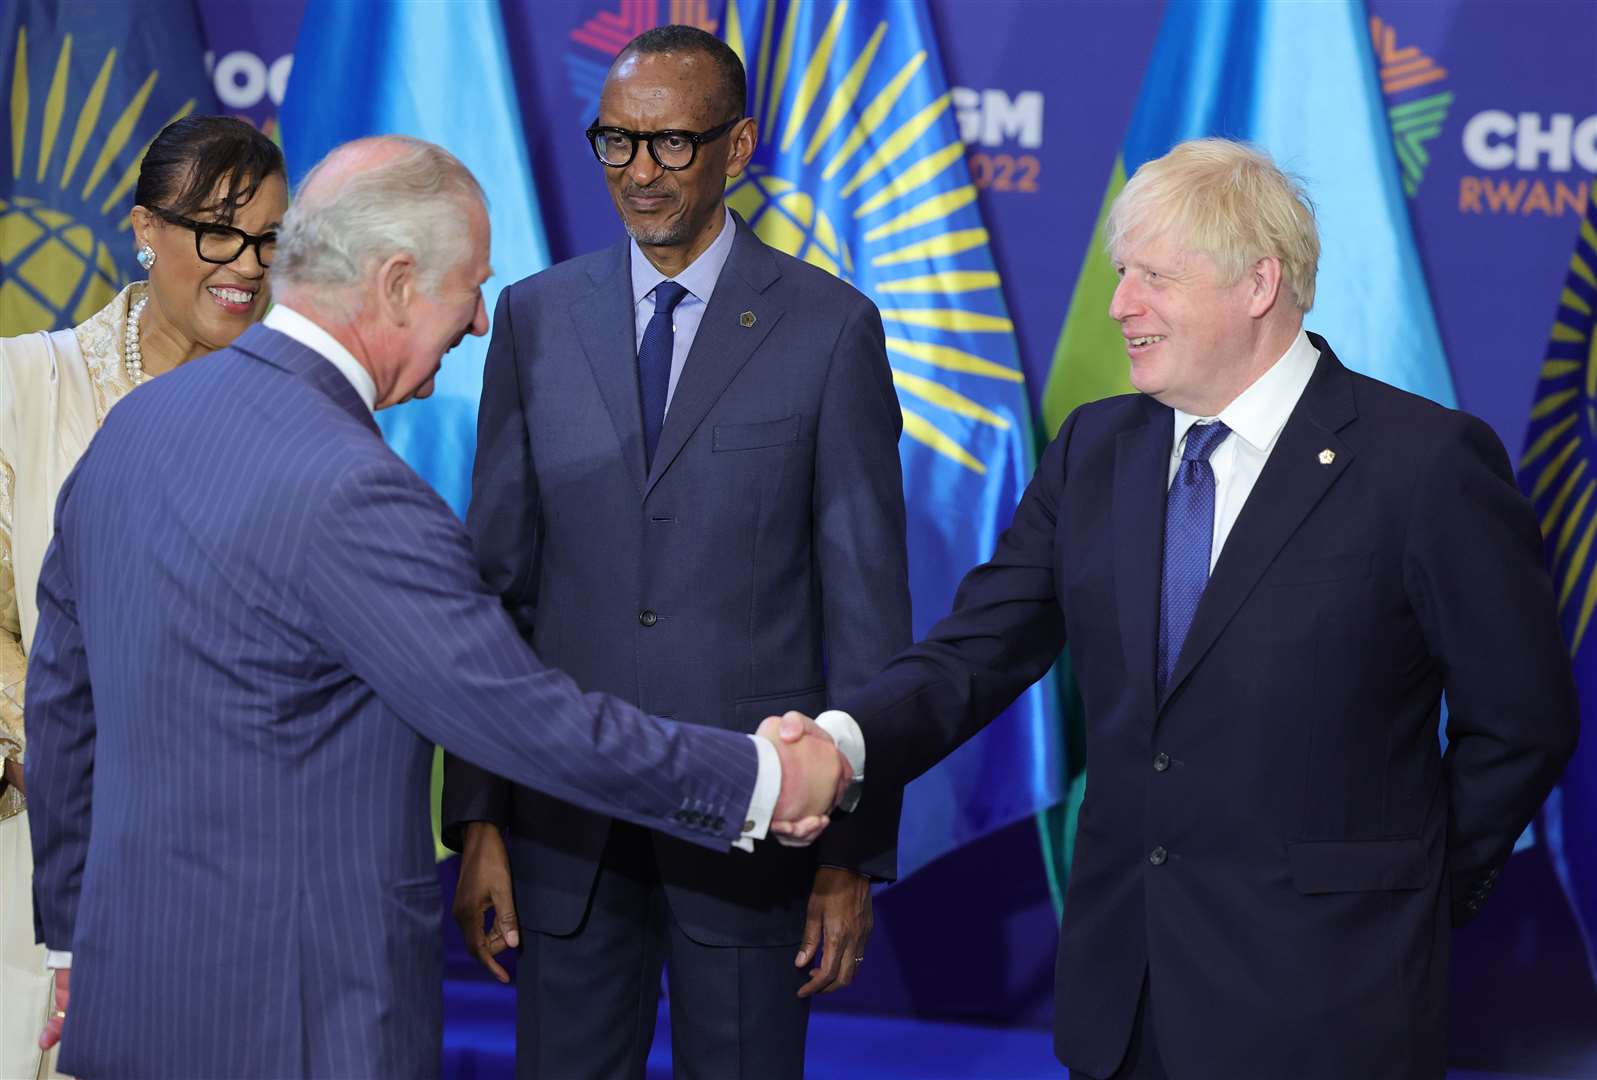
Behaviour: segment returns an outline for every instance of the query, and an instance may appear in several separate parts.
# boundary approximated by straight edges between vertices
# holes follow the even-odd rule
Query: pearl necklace
[[[143,368],[139,332],[140,319],[149,299],[147,295],[138,300],[131,308],[126,324],[124,364],[129,380],[136,386],[147,380]]]

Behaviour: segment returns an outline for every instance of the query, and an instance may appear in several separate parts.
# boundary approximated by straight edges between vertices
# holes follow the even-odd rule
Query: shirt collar
[[[1201,417],[1174,409],[1175,448],[1179,451],[1182,439],[1193,423],[1217,418],[1258,452],[1267,454],[1280,434],[1314,372],[1320,355],[1301,328],[1292,344],[1279,360],[1215,417]]]
[[[722,229],[710,246],[673,280],[684,287],[694,298],[707,305],[722,271],[731,253],[735,232],[735,223],[729,210],[723,205],[724,220]],[[630,242],[630,259],[633,297],[635,306],[643,301],[667,277],[651,264],[635,240]]]
[[[372,376],[356,359],[351,352],[322,327],[307,317],[281,303],[276,303],[263,320],[263,325],[283,334],[320,355],[334,366],[350,382],[369,411],[374,411],[376,388]]]

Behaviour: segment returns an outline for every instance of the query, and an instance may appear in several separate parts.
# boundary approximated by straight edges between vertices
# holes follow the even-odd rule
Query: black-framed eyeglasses
[[[260,234],[251,234],[235,227],[213,222],[197,221],[158,207],[151,207],[152,211],[168,222],[188,229],[194,233],[197,256],[204,261],[215,264],[227,264],[239,258],[247,248],[254,246],[261,267],[269,267],[275,252],[277,234],[275,230]]]
[[[649,132],[634,131],[618,127],[599,125],[596,120],[585,133],[601,163],[610,168],[623,168],[633,162],[639,141],[645,142],[654,161],[664,170],[679,171],[689,168],[695,160],[700,146],[716,140],[732,129],[743,118],[739,117],[702,132],[672,129]]]

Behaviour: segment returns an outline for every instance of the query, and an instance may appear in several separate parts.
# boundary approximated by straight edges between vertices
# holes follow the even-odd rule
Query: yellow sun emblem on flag
[[[1541,369],[1537,397],[1531,413],[1528,444],[1520,462],[1520,482],[1538,511],[1558,594],[1559,613],[1573,654],[1579,650],[1597,607],[1597,480],[1592,467],[1597,464],[1597,290],[1597,215],[1594,211],[1583,222]]]
[[[148,126],[143,114],[159,74],[152,70],[113,118],[107,100],[117,60],[117,49],[108,49],[88,90],[75,100],[69,91],[74,36],[65,34],[51,64],[48,47],[32,57],[25,25],[17,30],[9,105],[11,126],[10,171],[12,198],[0,198],[0,336],[76,324],[103,306],[121,289],[123,274],[108,242],[130,229],[126,202],[135,184],[144,152],[161,128],[193,111],[192,99],[158,127]],[[125,156],[130,144],[139,147],[129,160]]]
[[[727,201],[768,244],[848,280],[878,304],[908,437],[975,474],[985,474],[993,455],[983,451],[1010,436],[1018,410],[1026,408],[1015,341],[964,156],[952,119],[950,94],[932,88],[925,49],[892,58],[890,22],[882,18],[845,68],[840,50],[850,4],[838,3],[815,42],[801,41],[801,3],[790,4],[778,32],[773,3],[766,3],[757,41],[746,41],[739,3],[727,5],[726,40],[752,73],[755,92],[750,114],[759,119],[764,143],[754,165],[728,188]]]

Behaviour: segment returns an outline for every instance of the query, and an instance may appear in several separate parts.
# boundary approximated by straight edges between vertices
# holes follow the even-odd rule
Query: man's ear
[[[400,327],[408,325],[410,318],[410,308],[417,290],[417,270],[414,257],[409,252],[400,252],[388,258],[377,270],[375,280],[377,300],[381,314],[387,322]]]
[[[1279,259],[1273,256],[1266,256],[1256,262],[1249,272],[1249,278],[1251,287],[1249,299],[1249,314],[1254,317],[1262,317],[1271,311],[1279,299],[1282,286],[1281,267]]]

